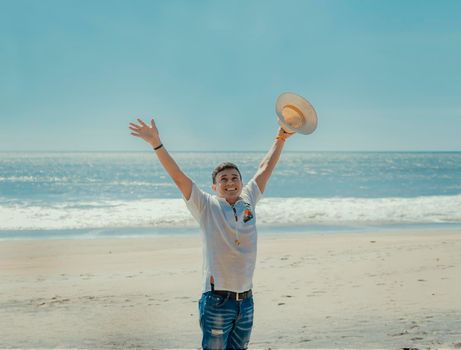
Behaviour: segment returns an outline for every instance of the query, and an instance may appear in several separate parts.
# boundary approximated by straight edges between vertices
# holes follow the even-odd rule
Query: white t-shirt
[[[232,206],[223,198],[203,192],[193,182],[191,195],[189,200],[184,199],[189,210],[201,227],[203,247],[203,277],[202,292],[211,291],[210,276],[214,276],[214,289],[219,290],[225,290],[237,292],[243,292],[252,288],[252,280],[256,261],[257,241],[255,206],[262,194],[253,178],[244,187],[238,201]]]

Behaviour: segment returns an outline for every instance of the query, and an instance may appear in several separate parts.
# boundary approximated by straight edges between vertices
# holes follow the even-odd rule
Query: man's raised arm
[[[277,136],[271,148],[261,162],[257,171],[254,178],[261,192],[263,193],[265,189],[267,183],[279,159],[284,146],[285,140],[293,134],[286,133],[282,128],[279,128]]]
[[[133,131],[131,135],[141,138],[152,146],[159,160],[164,168],[176,184],[179,189],[182,193],[186,200],[189,200],[192,190],[192,180],[186,175],[185,175],[168,152],[161,142],[158,130],[153,119],[151,119],[151,125],[149,126],[140,119],[137,119],[140,124],[130,123],[129,129]]]

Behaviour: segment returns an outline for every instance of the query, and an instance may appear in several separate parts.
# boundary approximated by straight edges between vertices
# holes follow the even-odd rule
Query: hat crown
[[[301,110],[300,110],[296,107],[292,105],[287,105],[285,106],[284,106],[281,112],[284,118],[286,123],[291,127],[297,129],[297,128],[301,128],[304,124],[305,123],[305,119],[303,114]]]

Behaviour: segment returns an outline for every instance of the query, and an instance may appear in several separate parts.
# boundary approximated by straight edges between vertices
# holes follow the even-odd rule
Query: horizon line
[[[461,152],[461,150],[433,150],[427,149],[429,150],[284,150],[283,153],[314,153],[318,152],[323,153],[456,153]],[[0,150],[0,153],[153,153],[153,150]],[[269,151],[267,150],[219,150],[215,151],[207,150],[169,150],[169,152],[188,153],[264,153]]]

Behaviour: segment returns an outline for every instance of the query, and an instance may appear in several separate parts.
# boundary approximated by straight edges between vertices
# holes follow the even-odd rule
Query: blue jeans
[[[231,349],[247,349],[252,329],[254,309],[253,297],[238,301],[233,300],[226,297],[214,294],[210,292],[203,293],[199,303],[199,310],[200,324],[202,331],[202,347],[204,350]]]

